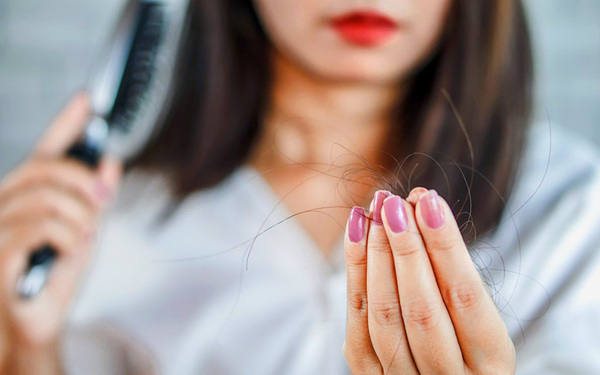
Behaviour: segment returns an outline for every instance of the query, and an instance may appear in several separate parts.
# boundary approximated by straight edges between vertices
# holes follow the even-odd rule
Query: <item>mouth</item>
[[[387,16],[381,13],[374,11],[353,11],[341,15],[331,19],[331,26],[343,39],[352,44],[369,47],[378,45],[390,39],[399,27],[398,23]]]

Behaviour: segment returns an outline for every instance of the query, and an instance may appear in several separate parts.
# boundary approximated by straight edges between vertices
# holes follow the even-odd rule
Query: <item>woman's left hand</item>
[[[344,353],[353,374],[515,374],[515,351],[507,329],[472,262],[450,207],[435,191],[417,188],[404,200],[385,191],[378,191],[371,205],[372,221],[361,207],[353,208],[346,228],[345,249],[347,272],[347,321]]]

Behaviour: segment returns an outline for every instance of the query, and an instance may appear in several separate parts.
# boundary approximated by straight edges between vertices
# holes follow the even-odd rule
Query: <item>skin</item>
[[[64,158],[64,152],[76,139],[84,127],[88,114],[88,101],[85,95],[79,95],[72,100],[55,120],[29,157],[0,182],[0,374],[61,374],[59,355],[59,337],[66,309],[76,289],[77,282],[88,260],[95,226],[99,215],[107,206],[113,196],[121,175],[121,163],[106,157],[95,172],[74,161]],[[51,278],[41,294],[31,301],[20,300],[14,291],[19,275],[25,267],[30,251],[45,244],[51,244],[59,253]]]
[[[507,330],[491,298],[487,293],[471,260],[451,210],[443,198],[438,198],[445,215],[444,225],[433,230],[425,223],[421,197],[429,193],[425,188],[414,188],[403,202],[408,221],[408,231],[395,233],[391,230],[384,207],[382,211],[383,226],[368,221],[363,239],[357,243],[351,241],[346,230],[344,243],[347,273],[347,323],[344,353],[353,374],[515,374],[515,351]]]
[[[331,219],[319,213],[308,213],[295,217],[321,250],[327,257],[343,237],[344,223],[349,212],[348,201],[367,206],[374,191],[372,181],[352,175],[356,182],[345,180],[341,189],[337,189],[346,167],[367,169],[353,153],[362,157],[372,164],[379,165],[383,154],[379,151],[390,126],[388,118],[393,104],[403,92],[403,82],[434,52],[442,34],[451,0],[406,1],[290,0],[255,0],[254,3],[262,23],[273,45],[274,81],[270,103],[263,125],[265,130],[249,162],[264,173],[267,180],[291,212],[307,211],[319,207],[339,207],[326,210]],[[349,43],[339,36],[330,25],[330,18],[358,8],[374,8],[400,24],[400,31],[382,44],[372,48],[359,47]]]
[[[347,182],[347,190],[335,191],[343,169],[357,161],[348,156],[348,151],[362,155],[371,163],[378,163],[378,152],[390,124],[386,119],[393,101],[403,94],[403,83],[434,51],[442,35],[451,0],[413,1],[255,0],[256,9],[273,44],[272,53],[275,65],[274,86],[270,106],[265,118],[265,132],[250,162],[265,172],[265,177],[292,213],[319,207],[345,206],[348,198],[366,207],[374,191],[364,184]],[[515,371],[514,348],[503,321],[486,291],[472,262],[453,215],[446,202],[440,198],[446,217],[443,227],[433,230],[424,223],[419,198],[429,190],[421,187],[415,189],[403,201],[408,217],[409,230],[398,235],[392,232],[383,213],[383,226],[367,224],[362,242],[354,243],[335,225],[348,219],[348,209],[326,211],[334,221],[322,215],[300,215],[295,217],[327,256],[343,234],[347,271],[347,324],[344,354],[354,374],[438,374],[509,374]],[[373,48],[363,48],[347,43],[328,26],[327,19],[353,9],[366,7],[376,9],[401,23],[400,32],[384,44]]]
[[[444,228],[434,232],[422,226],[417,192],[413,191],[404,203],[410,216],[410,231],[403,238],[391,234],[384,218],[384,227],[367,226],[365,238],[358,245],[350,242],[342,224],[348,216],[348,200],[367,206],[374,189],[367,183],[347,181],[347,190],[337,190],[342,170],[357,163],[354,152],[375,165],[379,160],[381,145],[389,129],[388,115],[394,101],[403,96],[403,82],[433,53],[441,37],[451,0],[406,1],[316,0],[254,0],[258,13],[273,44],[274,82],[270,105],[264,117],[264,132],[248,162],[263,170],[271,171],[264,176],[292,213],[324,206],[342,206],[328,217],[304,215],[295,217],[326,256],[340,239],[344,240],[348,274],[348,324],[344,352],[353,373],[511,373],[514,369],[514,350],[498,313],[483,288],[449,211]],[[87,261],[97,219],[116,193],[122,169],[119,161],[106,158],[95,172],[62,157],[84,126],[88,109],[87,99],[80,94],[59,115],[29,158],[0,182],[0,374],[60,374],[58,348],[60,331],[66,309]],[[327,25],[327,19],[358,7],[375,8],[401,23],[400,32],[380,47],[367,49],[347,44]],[[49,242],[61,253],[54,274],[42,295],[27,304],[15,298],[14,287],[31,249]],[[448,301],[446,296],[461,296]]]

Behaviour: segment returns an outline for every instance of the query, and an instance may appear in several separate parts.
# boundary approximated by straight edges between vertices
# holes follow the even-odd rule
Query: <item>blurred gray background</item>
[[[124,0],[0,0],[0,177],[22,159],[45,127],[72,94],[83,87],[93,60],[102,46]],[[591,138],[600,143],[600,0],[525,0],[535,46],[538,116],[545,120],[547,109],[553,123],[559,123]]]

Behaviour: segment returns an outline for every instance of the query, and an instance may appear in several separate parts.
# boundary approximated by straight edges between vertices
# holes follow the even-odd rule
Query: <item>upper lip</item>
[[[380,12],[372,10],[353,10],[334,17],[330,20],[333,24],[337,24],[349,22],[359,22],[377,24],[382,25],[386,25],[392,27],[397,27],[398,23],[391,18],[384,14]]]

